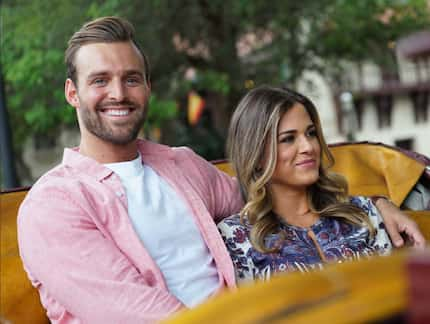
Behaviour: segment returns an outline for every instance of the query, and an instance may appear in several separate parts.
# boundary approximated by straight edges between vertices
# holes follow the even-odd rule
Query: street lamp
[[[347,141],[354,141],[356,140],[355,136],[358,126],[357,118],[354,105],[353,96],[351,93],[346,91],[341,93],[339,98],[340,98],[342,120],[342,124],[344,127],[344,131],[346,134]]]

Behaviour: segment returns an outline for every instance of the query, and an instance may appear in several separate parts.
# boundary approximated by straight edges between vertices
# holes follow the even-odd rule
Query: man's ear
[[[73,81],[69,78],[68,78],[65,83],[65,97],[68,103],[75,108],[78,109],[80,105],[78,95],[77,88]]]

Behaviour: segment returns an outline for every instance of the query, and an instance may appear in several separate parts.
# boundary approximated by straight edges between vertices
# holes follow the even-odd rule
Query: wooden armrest
[[[405,211],[406,214],[417,223],[427,242],[430,242],[430,211]]]

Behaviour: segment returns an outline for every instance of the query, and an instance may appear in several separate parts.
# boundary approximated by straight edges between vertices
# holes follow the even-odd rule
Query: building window
[[[430,80],[430,57],[419,57],[414,60],[415,70],[416,77],[417,83],[423,83]]]
[[[381,128],[389,128],[391,125],[391,116],[393,101],[393,96],[391,95],[379,95],[374,97],[374,102],[376,107],[378,122],[378,127]]]
[[[399,74],[396,67],[395,71],[383,70],[381,72],[382,83],[385,85],[389,84],[396,83],[399,81]]]
[[[357,120],[357,125],[359,130],[362,130],[363,127],[362,123],[363,119],[363,115],[364,101],[362,98],[356,98],[358,99],[354,99],[354,107]]]
[[[406,139],[401,139],[395,140],[395,146],[396,146],[409,151],[414,151],[414,139],[412,138],[404,138]]]
[[[423,123],[427,122],[428,118],[429,93],[429,91],[414,91],[410,93],[410,98],[411,98],[414,110],[414,115],[416,124],[417,123]]]

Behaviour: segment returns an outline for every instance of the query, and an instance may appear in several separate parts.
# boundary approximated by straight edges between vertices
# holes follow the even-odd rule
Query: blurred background
[[[86,21],[100,16],[115,15],[126,17],[134,24],[138,38],[150,60],[153,92],[150,102],[149,118],[141,135],[156,141],[172,145],[187,145],[209,160],[223,158],[225,140],[230,116],[241,96],[250,88],[265,83],[288,86],[302,92],[313,100],[319,110],[327,141],[331,143],[342,141],[377,141],[430,155],[430,146],[426,143],[430,135],[430,121],[428,117],[430,90],[430,0],[300,0],[196,0],[192,1],[144,0],[92,0],[0,0],[0,97],[1,189],[29,185],[61,160],[63,148],[78,145],[79,137],[74,110],[64,100],[65,69],[63,56],[69,37]]]

